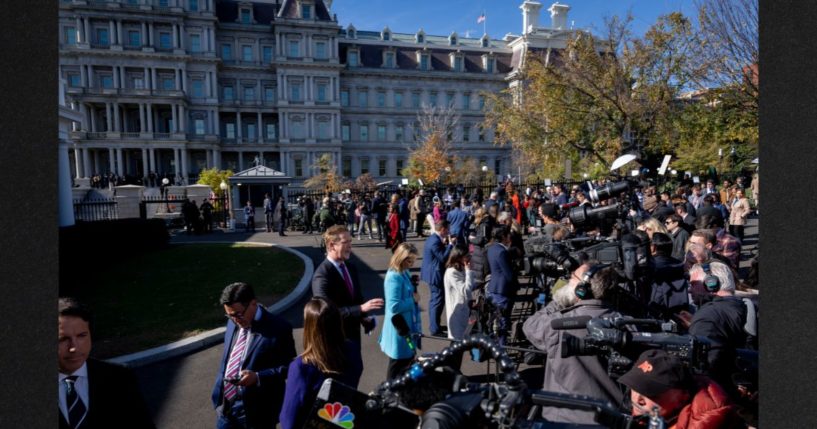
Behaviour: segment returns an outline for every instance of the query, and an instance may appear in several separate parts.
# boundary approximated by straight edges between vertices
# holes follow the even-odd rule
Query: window
[[[453,108],[454,102],[455,93],[447,93],[446,96],[446,107],[449,108]]]
[[[162,49],[170,49],[171,47],[171,34],[167,32],[160,32],[159,37],[159,47]]]
[[[485,97],[481,95],[479,97],[479,110],[483,110],[485,105]]]
[[[501,160],[495,160],[494,170],[496,175],[502,174],[500,173],[501,167]]]
[[[223,87],[223,97],[224,101],[233,101],[234,99],[234,90],[232,86],[227,86]]]
[[[109,44],[108,29],[104,28],[97,28],[96,31],[96,43],[99,45],[108,46]]]
[[[266,138],[272,140],[276,139],[277,137],[276,124],[272,123],[270,123],[266,125]]]
[[[203,89],[203,81],[200,79],[194,79],[192,82],[192,92],[194,97],[200,98],[204,96]]]
[[[136,47],[141,46],[141,34],[139,31],[131,30],[129,31],[128,32],[128,42],[129,46]]]
[[[349,67],[357,67],[358,65],[358,52],[356,51],[350,50],[347,55],[347,63]]]
[[[361,107],[367,107],[368,92],[364,90],[359,92],[358,93],[358,106]]]
[[[298,102],[302,101],[301,98],[301,84],[299,83],[292,83],[294,84],[290,84],[290,101],[294,102]]]
[[[399,108],[402,107],[403,103],[403,93],[401,92],[396,92],[394,95],[394,99],[395,107]]]
[[[347,177],[351,176],[351,158],[344,158],[342,161],[342,168],[343,172],[342,174]]]
[[[164,77],[162,78],[161,79],[161,85],[162,89],[166,91],[170,91],[175,89],[175,79],[170,77]]]
[[[81,85],[81,78],[79,74],[77,73],[69,73],[67,76],[68,85],[71,87],[80,87]]]
[[[299,41],[297,40],[290,40],[289,43],[289,52],[288,56],[291,58],[296,58],[300,56],[300,52]]]
[[[361,124],[360,127],[360,139],[363,143],[364,142],[368,141],[368,124]]]
[[[205,133],[205,123],[204,119],[196,119],[194,120],[194,124],[195,134],[198,135],[204,135]]]
[[[386,126],[384,125],[378,125],[377,128],[377,137],[379,141],[385,141],[386,139]]]
[[[488,59],[486,63],[486,72],[489,73],[493,73],[494,71],[494,59]]]
[[[227,60],[232,60],[233,57],[232,52],[232,45],[228,44],[223,44],[222,47],[221,54],[222,60],[229,61]]]
[[[274,87],[265,87],[264,90],[264,97],[265,101],[272,102],[274,102],[276,94],[274,93],[276,92]]]
[[[481,126],[478,127],[479,132],[479,136],[478,141],[481,142],[485,142],[485,131],[483,127]],[[498,172],[497,174],[499,174]]]
[[[101,86],[106,89],[112,89],[113,87],[113,79],[112,75],[103,75],[99,78],[101,78]]]
[[[75,45],[77,42],[77,35],[76,28],[74,27],[65,27],[64,30],[65,44],[70,45]]]
[[[402,125],[397,125],[395,129],[395,140],[399,142],[403,141],[404,135],[404,126]]]
[[[306,4],[302,4],[301,7],[301,15],[302,19],[311,19],[312,16],[311,11],[311,6]]]
[[[190,35],[190,42],[191,52],[200,52],[201,50],[201,36],[197,34],[194,34]]]
[[[462,109],[465,110],[469,110],[470,108],[470,93],[463,93],[461,98],[462,102]]]
[[[350,125],[348,124],[342,124],[342,140],[345,141],[350,141]]]
[[[247,123],[247,131],[246,135],[247,139],[251,140],[255,140],[256,136],[256,124],[254,123]]]
[[[378,91],[376,97],[377,107],[385,107],[385,100],[386,96],[385,92],[381,91]]]
[[[429,62],[429,56],[425,54],[424,54],[422,55],[421,56],[420,65],[420,69],[423,70],[428,70]]]
[[[391,40],[390,39],[390,32],[387,30],[383,30],[382,35],[382,40],[387,41]]]
[[[420,106],[421,99],[420,98],[420,93],[415,92],[413,93],[412,94],[412,107],[415,108],[419,108]]]
[[[464,126],[463,127],[463,136],[462,140],[465,142],[471,141],[470,140],[470,126],[466,125]]]
[[[389,68],[394,68],[394,55],[396,55],[392,52],[386,52],[385,55],[384,63],[384,67]]]
[[[144,82],[142,77],[140,76],[136,76],[138,77],[134,77],[131,79],[132,87],[135,89],[144,89]]]
[[[325,84],[318,84],[317,87],[317,101],[321,102],[325,102],[328,101],[327,98],[327,85]]]
[[[386,176],[386,160],[382,159],[378,161],[378,170],[379,176]]]
[[[449,45],[452,46],[456,46],[457,44],[457,38],[456,36],[452,34],[449,38]]]
[[[189,10],[192,11],[198,11],[199,9],[199,4],[198,0],[189,0]]]
[[[262,48],[262,60],[264,64],[268,64],[271,63],[272,57],[272,47],[270,46],[265,46],[263,47]]]
[[[416,42],[419,43],[424,43],[424,35],[422,34],[417,34],[416,37]]]
[[[243,99],[246,101],[254,101],[255,99],[255,89],[256,88],[247,86],[243,88]]]
[[[437,92],[431,92],[429,95],[429,105],[433,107],[436,107],[438,102],[437,97]]]
[[[241,9],[240,16],[240,20],[242,24],[251,24],[251,11],[248,9]]]
[[[341,102],[341,106],[348,107],[349,105],[349,91],[345,89],[341,90],[340,94]]]
[[[236,137],[235,128],[235,124],[233,123],[227,123],[225,124],[226,138],[229,139],[235,139]]]
[[[397,174],[402,176],[403,175],[402,172],[404,164],[402,159],[398,159],[397,161],[396,159],[396,166]]]
[[[159,0],[159,6],[165,8],[169,6],[169,0]]]
[[[243,45],[242,48],[242,60],[246,62],[250,62],[253,61],[253,47],[250,45]]]
[[[294,160],[294,173],[296,177],[300,177],[303,176],[303,160],[299,158],[295,159]]]
[[[317,129],[318,139],[329,139],[330,137],[329,128],[330,130],[330,125],[329,121],[325,120],[319,120],[317,124]]]
[[[463,61],[462,57],[458,56],[454,58],[454,71],[459,72],[461,72],[462,71],[462,67]]]
[[[487,48],[489,44],[489,40],[486,34],[481,40],[481,47],[486,48]]]
[[[326,48],[326,43],[321,41],[315,43],[315,58],[318,59],[327,59]]]
[[[361,175],[369,173],[369,159],[367,158],[362,158],[360,162],[361,162]]]

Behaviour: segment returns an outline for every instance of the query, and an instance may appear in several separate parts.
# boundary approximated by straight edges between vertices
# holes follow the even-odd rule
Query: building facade
[[[521,5],[523,26],[521,35],[508,34],[501,40],[466,38],[455,33],[438,35],[392,33],[389,28],[360,30],[351,25],[342,29],[325,0],[62,0],[59,13],[60,75],[67,83],[70,103],[78,108],[82,120],[74,123],[68,137],[71,143],[70,158],[75,183],[86,184],[91,176],[111,173],[140,180],[154,173],[187,185],[203,169],[213,167],[240,171],[259,163],[293,177],[295,186],[314,174],[312,167],[321,155],[330,154],[341,175],[352,178],[369,172],[377,181],[399,179],[415,141],[419,113],[424,106],[450,107],[460,119],[451,135],[452,146],[461,158],[472,157],[499,175],[514,171],[509,148],[495,145],[492,129],[482,129],[484,92],[496,92],[518,84],[517,72],[530,52],[548,53],[563,46],[571,30],[564,29],[569,6],[554,4],[551,8],[552,27],[540,28],[537,22],[542,3],[527,0]]]

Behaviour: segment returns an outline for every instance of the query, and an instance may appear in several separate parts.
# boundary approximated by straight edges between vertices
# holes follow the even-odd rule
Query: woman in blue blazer
[[[392,316],[397,315],[402,315],[412,334],[421,332],[419,309],[417,305],[419,298],[416,288],[411,279],[410,270],[416,259],[418,253],[416,247],[412,244],[403,242],[397,247],[390,261],[384,282],[385,296],[385,316],[382,330],[378,341],[382,351],[390,358],[387,373],[387,379],[392,379],[399,375],[411,365],[415,354],[415,350],[404,337],[400,336],[392,323]],[[416,336],[412,335],[414,341]]]

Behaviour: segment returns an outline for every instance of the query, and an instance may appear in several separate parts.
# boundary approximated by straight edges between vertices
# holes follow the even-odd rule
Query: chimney
[[[567,29],[567,21],[568,11],[570,10],[570,6],[562,4],[557,3],[554,4],[547,10],[551,12],[552,28],[555,29],[563,30]]]
[[[520,7],[523,17],[523,26],[522,35],[527,34],[531,32],[533,28],[539,27],[539,15],[542,4],[536,1],[526,0]]]

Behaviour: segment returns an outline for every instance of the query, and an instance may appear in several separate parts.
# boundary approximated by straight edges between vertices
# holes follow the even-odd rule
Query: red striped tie
[[[238,376],[241,364],[241,359],[245,350],[247,341],[247,335],[248,329],[240,329],[239,337],[238,338],[232,349],[225,374],[225,379],[235,378]],[[238,392],[238,386],[232,383],[228,383],[225,388],[224,396],[227,401],[231,401]]]

